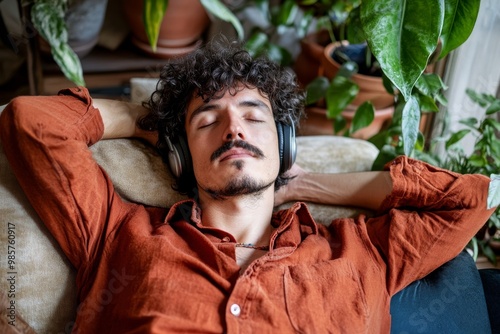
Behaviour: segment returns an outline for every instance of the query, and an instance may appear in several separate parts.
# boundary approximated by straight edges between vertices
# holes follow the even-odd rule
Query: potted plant
[[[66,77],[77,85],[85,86],[79,57],[83,57],[94,47],[97,42],[97,37],[103,22],[107,1],[91,0],[35,0],[32,4],[30,12],[33,25],[45,42],[47,43],[54,60],[58,65]]]
[[[495,118],[500,112],[500,100],[491,95],[476,92],[472,90],[466,90],[467,95],[476,103],[485,108],[485,116],[481,119],[473,117],[459,121],[463,128],[455,131],[449,131],[447,121],[441,130],[441,135],[431,141],[428,148],[424,145],[424,137],[420,135],[414,150],[414,156],[433,165],[464,174],[473,173],[486,175],[492,179],[488,197],[489,207],[498,206],[500,200],[500,123]],[[401,105],[396,108],[395,121],[385,130],[371,140],[379,149],[381,153],[374,162],[372,170],[382,170],[385,164],[399,155],[404,154],[404,146],[402,140],[402,110]],[[488,221],[481,233],[471,240],[468,247],[472,249],[475,259],[479,253],[485,255],[492,263],[496,263],[496,255],[490,244],[499,242],[500,220],[500,208],[498,208]],[[470,153],[466,152],[460,142],[468,135],[473,138],[474,144]]]
[[[420,116],[422,111],[438,111],[437,103],[443,97],[431,85],[443,83],[433,77],[423,76],[430,59],[441,59],[467,39],[474,26],[479,8],[480,0],[464,1],[448,0],[431,2],[420,0],[402,3],[389,0],[363,0],[356,10],[351,10],[352,19],[350,25],[356,24],[361,29],[353,30],[359,35],[360,31],[370,51],[378,62],[386,80],[385,88],[394,93],[394,101],[399,101],[398,107],[402,109],[402,137],[405,155],[411,155],[419,135]],[[349,71],[343,72],[328,80],[327,88],[316,83],[314,87],[322,87],[320,92],[315,93],[316,97],[324,93],[329,118],[340,123],[343,104],[352,102],[359,90],[359,86],[352,80]],[[374,108],[363,103],[355,113],[364,113],[356,118],[361,119],[373,119]],[[328,89],[329,85],[338,85],[337,89],[332,87]],[[310,94],[312,89],[307,89]]]
[[[125,15],[132,30],[134,44],[143,50],[153,55],[161,57],[167,57],[188,52],[197,47],[201,36],[206,29],[210,21],[207,12],[215,17],[231,23],[235,29],[239,38],[243,39],[243,29],[240,22],[232,12],[220,0],[147,0],[141,1],[128,0],[123,2]]]
[[[272,1],[260,0],[258,1],[246,1],[242,3],[234,9],[236,13],[245,17],[245,25],[248,32],[248,36],[245,41],[245,47],[252,56],[256,56],[265,55],[277,63],[283,66],[290,66],[294,60],[294,53],[289,49],[290,45],[294,45],[295,41],[305,36],[307,27],[305,19],[299,17],[301,14],[297,1],[293,0]]]

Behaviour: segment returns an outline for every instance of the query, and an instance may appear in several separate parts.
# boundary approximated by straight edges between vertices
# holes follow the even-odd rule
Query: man
[[[492,212],[485,209],[489,179],[479,175],[458,175],[401,156],[388,166],[388,171],[329,175],[307,173],[295,166],[287,172],[293,162],[293,126],[302,114],[303,98],[291,74],[264,59],[254,59],[234,45],[226,45],[213,42],[192,55],[170,62],[162,71],[158,88],[146,108],[117,101],[92,99],[84,88],[75,88],[51,97],[23,97],[14,99],[2,114],[0,131],[4,148],[19,181],[34,207],[76,269],[80,303],[74,331],[78,333],[208,332],[310,332],[355,332],[386,333],[390,328],[389,302],[392,295],[457,255]],[[176,188],[194,199],[175,204],[169,211],[123,202],[115,192],[108,176],[92,159],[87,147],[100,139],[136,136],[156,144],[177,177]],[[315,224],[304,204],[296,203],[289,210],[273,213],[274,205],[294,199],[366,207],[378,211],[374,218],[337,219],[328,227]]]

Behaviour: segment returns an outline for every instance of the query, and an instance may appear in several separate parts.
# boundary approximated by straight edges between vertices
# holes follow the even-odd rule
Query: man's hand
[[[294,165],[286,175],[297,176],[275,193],[275,206],[292,201],[303,201],[330,205],[353,206],[374,210],[378,209],[384,198],[392,192],[392,181],[388,172],[377,172],[373,171],[365,172],[339,173],[328,174],[322,173],[313,173],[305,171],[301,167]]]
[[[300,180],[307,172],[298,165],[294,164],[289,171],[287,171],[285,175],[288,177],[294,177],[288,183],[287,185],[282,186],[279,190],[275,192],[275,207],[285,203],[292,201],[296,198],[295,192],[296,184],[300,182]]]
[[[139,128],[137,123],[139,119],[149,112],[146,108],[139,104],[115,100],[99,99],[93,99],[93,106],[98,109],[104,124],[104,133],[102,139],[123,138],[139,138],[144,140],[154,146],[156,146],[158,136],[156,131],[146,131]]]

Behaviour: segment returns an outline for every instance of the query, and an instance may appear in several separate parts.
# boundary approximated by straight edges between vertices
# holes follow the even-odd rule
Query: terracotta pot
[[[354,105],[358,106],[367,101],[371,101],[375,108],[376,109],[381,109],[386,108],[394,104],[394,96],[388,93],[384,87],[381,77],[377,77],[359,74],[355,74],[350,78],[359,85],[360,91],[352,103]],[[331,56],[334,49],[342,44],[339,42],[328,44],[324,49],[322,60],[322,65],[325,76],[331,79],[335,76],[340,69],[341,65],[334,60]],[[343,44],[347,44],[347,42],[343,42]]]
[[[333,124],[333,120],[327,119],[326,114],[326,109],[318,107],[308,107],[306,110],[306,118],[301,123],[298,132],[299,135],[334,135]],[[351,134],[350,137],[362,139],[368,139],[379,132],[385,124],[387,122],[391,119],[394,111],[394,106],[390,106],[386,108],[376,110],[374,120],[370,125]],[[349,127],[353,118],[357,107],[350,105],[342,112],[342,116],[347,120],[347,127]],[[344,133],[339,133],[336,135],[341,135]]]
[[[137,47],[151,55],[161,58],[167,58],[178,55],[187,53],[197,48],[201,42],[202,36],[210,24],[210,20],[204,8],[199,0],[170,0],[161,25],[158,40],[156,54],[149,45],[142,18],[143,9],[143,1],[131,0],[123,0],[123,6],[125,17],[131,29],[132,35],[132,41]]]
[[[330,36],[326,30],[322,30],[308,35],[301,40],[300,43],[301,50],[294,63],[294,70],[301,85],[305,87],[308,84],[320,74],[321,63],[325,46],[331,42]]]

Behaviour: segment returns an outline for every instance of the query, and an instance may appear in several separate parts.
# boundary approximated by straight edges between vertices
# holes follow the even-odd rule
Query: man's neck
[[[238,243],[252,244],[258,246],[268,246],[272,230],[271,221],[274,203],[274,187],[271,187],[257,196],[253,195],[234,196],[223,199],[214,199],[206,193],[200,192],[200,204],[202,211],[202,224],[223,230],[233,235]]]

